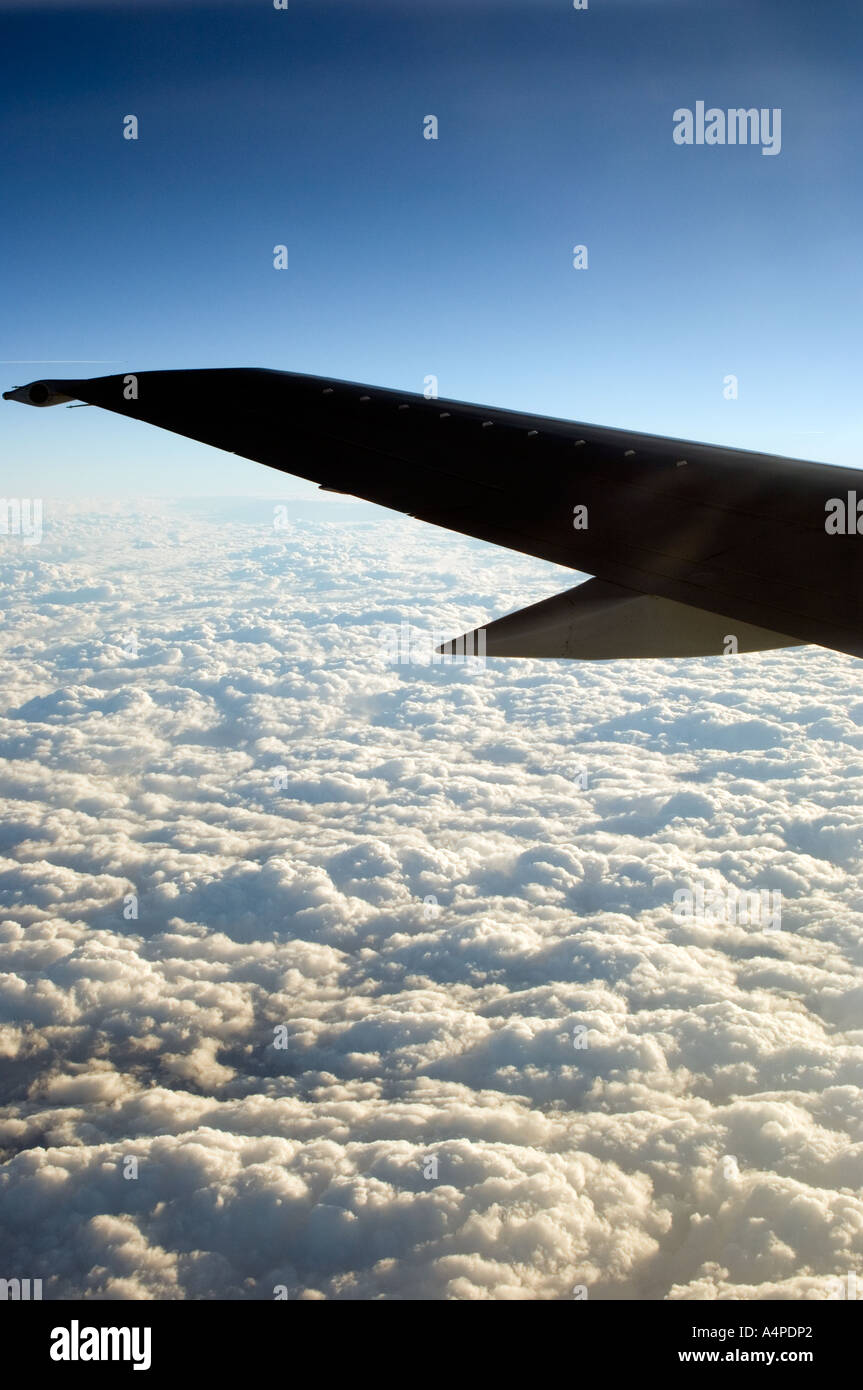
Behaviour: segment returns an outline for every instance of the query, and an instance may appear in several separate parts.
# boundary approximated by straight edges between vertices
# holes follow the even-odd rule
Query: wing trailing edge
[[[594,578],[564,592],[514,612],[437,649],[442,655],[483,654],[488,657],[557,658],[592,660],[669,657],[696,657],[757,651],[800,645],[799,639],[655,595],[648,595]]]

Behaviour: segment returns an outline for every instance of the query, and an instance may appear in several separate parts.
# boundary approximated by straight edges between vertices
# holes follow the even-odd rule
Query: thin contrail
[[[64,364],[68,365],[91,364],[108,364],[120,362],[124,359],[0,359],[0,365],[33,365]]]

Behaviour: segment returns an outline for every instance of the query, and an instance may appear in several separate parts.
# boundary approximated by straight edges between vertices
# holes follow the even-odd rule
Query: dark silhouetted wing
[[[605,623],[622,623],[621,648],[601,643],[604,654],[687,655],[695,642],[682,605],[723,619],[719,626],[746,625],[749,647],[812,642],[863,656],[863,536],[856,535],[856,496],[848,534],[828,534],[824,523],[829,500],[863,492],[863,472],[538,416],[292,373],[253,369],[147,371],[130,376],[38,382],[5,395],[42,406],[70,398],[106,408],[461,533],[582,571],[604,581]],[[585,621],[586,599],[576,614],[568,602],[560,655],[579,655],[576,624]],[[638,609],[612,602],[648,595],[668,602]],[[654,639],[633,642],[639,613],[649,620]],[[584,654],[596,648],[597,618],[594,604]],[[707,650],[715,650],[716,629],[704,622]]]

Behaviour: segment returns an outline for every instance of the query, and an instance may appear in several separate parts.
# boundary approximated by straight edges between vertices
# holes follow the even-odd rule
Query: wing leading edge
[[[248,368],[149,372],[76,380],[46,380],[5,393],[5,398],[41,406],[76,400],[109,409],[438,525],[595,576],[606,585],[565,594],[488,626],[501,655],[570,655],[590,659],[629,655],[701,655],[726,649],[716,639],[734,635],[740,651],[812,642],[863,657],[863,541],[855,534],[828,534],[824,519],[830,500],[863,493],[863,473],[854,470],[631,432],[293,373]]]

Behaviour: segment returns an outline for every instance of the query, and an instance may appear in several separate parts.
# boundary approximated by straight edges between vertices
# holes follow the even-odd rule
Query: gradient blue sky
[[[0,367],[4,389],[35,378],[175,367],[267,365],[421,391],[425,374],[437,374],[442,395],[858,466],[861,288],[860,67],[863,20],[858,4],[757,3],[690,4],[675,0],[592,0],[586,13],[556,3],[354,3],[296,0],[280,13],[266,0],[105,5],[0,1],[0,64],[5,101],[0,359],[71,359]],[[38,412],[2,403],[3,490],[24,495],[179,493],[285,493],[284,480],[249,462],[92,410]],[[672,111],[700,100],[721,107],[782,107],[782,152],[775,158],[750,147],[679,147],[672,141]],[[590,270],[572,270],[573,244],[589,246]],[[724,374],[739,376],[740,400],[723,399]],[[139,141],[121,138],[126,113],[139,117]],[[273,269],[274,244],[289,245],[289,270]],[[440,118],[439,141],[421,138],[427,113]]]

